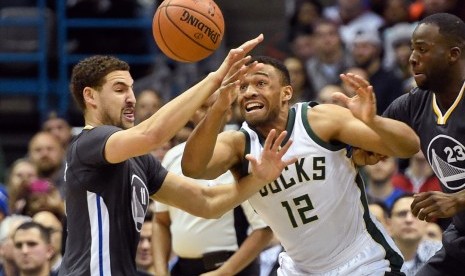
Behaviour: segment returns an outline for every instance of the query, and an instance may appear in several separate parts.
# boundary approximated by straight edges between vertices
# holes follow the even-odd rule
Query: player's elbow
[[[196,166],[196,162],[193,160],[187,160],[183,158],[181,164],[182,171],[183,175],[184,175],[191,178],[195,178],[197,179],[202,178],[203,174],[202,175],[203,172],[200,167]]]

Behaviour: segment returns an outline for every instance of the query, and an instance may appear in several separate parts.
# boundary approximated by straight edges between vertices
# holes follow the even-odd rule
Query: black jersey
[[[415,88],[409,93],[401,96],[392,103],[385,112],[384,116],[402,121],[412,127],[420,138],[421,144],[421,149],[440,181],[444,192],[451,193],[465,189],[465,102],[463,98],[463,89],[450,109],[446,111],[442,111],[436,101],[432,92]],[[461,212],[453,217],[453,222],[460,232],[465,233],[465,212]]]
[[[149,203],[149,196],[155,193],[160,187],[166,176],[167,172],[153,156],[147,155],[133,158],[117,164],[109,164],[104,157],[104,146],[110,135],[122,129],[112,126],[101,126],[89,130],[85,130],[75,138],[69,148],[66,159],[65,179],[66,189],[66,207],[68,226],[66,249],[59,275],[136,275],[135,257],[141,229]]]

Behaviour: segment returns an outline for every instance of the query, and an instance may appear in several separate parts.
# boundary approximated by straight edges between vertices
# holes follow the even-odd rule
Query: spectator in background
[[[387,208],[385,204],[381,201],[377,200],[373,200],[372,202],[368,204],[368,207],[370,212],[383,226],[387,228],[388,209]]]
[[[58,274],[52,274],[50,268],[50,261],[54,253],[51,243],[50,233],[47,228],[35,222],[31,221],[22,224],[18,227],[13,235],[14,253],[14,259],[19,271],[19,276],[54,276]]]
[[[153,251],[152,235],[154,234],[153,229],[153,224],[152,219],[153,215],[149,208],[140,232],[140,237],[139,242],[137,248],[135,261],[136,263],[137,270],[140,276],[149,275],[155,275],[155,265]]]
[[[311,59],[307,60],[305,64],[308,77],[313,87],[313,91],[320,91],[325,85],[332,84],[338,84],[341,82],[339,76],[342,73],[349,67],[352,66],[352,62],[350,53],[346,52],[345,48],[340,38],[337,25],[329,20],[320,20],[315,25],[314,31],[315,41],[315,54]]]
[[[337,23],[340,27],[339,31],[342,39],[345,45],[350,45],[359,31],[370,31],[368,32],[378,31],[384,24],[384,20],[381,16],[366,8],[364,4],[364,0],[337,0],[336,5],[330,6],[324,9],[323,16]]]
[[[438,178],[434,173],[430,165],[421,151],[417,153],[409,159],[409,164],[404,173],[394,176],[395,180],[393,181],[395,186],[400,189],[406,192],[412,193],[416,193],[430,191],[441,191],[440,182]]]
[[[58,274],[62,259],[63,240],[63,227],[62,218],[58,218],[55,214],[49,211],[39,211],[32,217],[33,221],[40,224],[49,230],[50,233],[51,245],[53,249],[53,254],[50,260],[51,270],[52,273]]]
[[[9,205],[8,194],[6,187],[2,186],[0,186],[0,223],[8,216],[9,212],[8,203]]]
[[[4,219],[0,225],[0,256],[1,262],[0,275],[9,276],[14,276],[18,275],[18,268],[15,263],[13,249],[14,251],[14,246],[12,237],[18,226],[33,219],[29,217],[21,215],[10,215]]]
[[[427,222],[420,220],[412,214],[410,207],[413,201],[413,194],[409,193],[410,194],[405,194],[393,201],[393,203],[389,213],[389,218],[387,221],[389,231],[394,241],[398,247],[400,249],[405,260],[401,270],[408,276],[414,276],[421,266],[442,247],[442,243],[439,241],[427,240],[423,239],[426,232]]]
[[[302,32],[297,34],[296,34],[292,41],[290,43],[290,51],[289,56],[294,56],[301,60],[302,62],[306,63],[309,59],[313,57],[315,53],[315,35],[311,32]]]
[[[343,92],[344,90],[341,86],[337,85],[328,84],[321,89],[318,95],[317,100],[318,103],[323,103],[323,104],[327,103],[336,104],[341,106],[345,106],[343,103],[337,100],[332,98],[332,95],[336,92]]]
[[[368,80],[373,87],[376,95],[377,110],[378,114],[382,114],[383,112],[391,102],[399,96],[403,94],[402,84],[402,80],[395,75],[393,71],[383,68],[382,63],[382,57],[383,47],[378,31],[367,31],[365,32],[361,32],[356,35],[351,46],[351,51],[354,62],[355,65],[365,70],[368,75]]]
[[[368,165],[364,167],[366,173],[367,179],[367,184],[366,189],[369,202],[380,201],[384,203],[388,209],[392,208],[392,205],[395,199],[401,196],[405,192],[398,188],[394,186],[393,180],[393,176],[397,173],[398,169],[397,159],[392,157],[388,157],[384,159],[373,165]]]
[[[287,57],[283,62],[289,71],[291,84],[293,88],[293,95],[292,99],[290,103],[292,104],[298,102],[314,100],[316,98],[316,94],[313,90],[309,80],[303,62],[299,59],[295,57]]]
[[[440,242],[442,241],[442,237],[443,231],[440,225],[434,222],[428,222],[426,227],[426,231],[424,237],[423,235],[423,239],[428,239],[435,240]]]
[[[156,90],[150,89],[143,89],[137,96],[135,115],[135,123],[137,124],[148,118],[161,108],[163,105],[163,101],[160,95]]]
[[[290,42],[295,38],[296,34],[303,33],[311,33],[313,29],[315,23],[321,19],[322,17],[323,6],[319,0],[295,0],[296,3],[294,11],[289,21],[289,37],[288,41]]]
[[[51,113],[46,120],[42,125],[42,131],[48,132],[55,136],[59,140],[65,152],[71,140],[73,135],[72,133],[72,129],[69,123],[63,118],[57,116],[56,113]]]
[[[10,168],[10,172],[7,178],[7,187],[9,198],[9,204],[8,208],[10,213],[13,214],[19,213],[19,211],[23,209],[26,203],[25,198],[25,194],[23,193],[32,181],[38,179],[38,171],[36,166],[28,159],[24,158],[20,158],[13,162]]]
[[[64,163],[65,153],[61,143],[56,136],[48,132],[40,131],[31,138],[28,148],[28,156],[34,165],[37,166],[39,178],[45,179],[49,181],[57,187],[63,197],[65,192],[64,181],[64,171],[65,167]]]

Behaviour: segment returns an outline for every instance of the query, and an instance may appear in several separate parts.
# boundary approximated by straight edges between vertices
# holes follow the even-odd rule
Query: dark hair
[[[420,24],[431,24],[435,25],[439,27],[439,33],[449,41],[453,46],[457,46],[463,51],[465,51],[465,24],[463,20],[456,16],[452,14],[446,13],[437,13],[426,17],[418,23]]]
[[[125,71],[129,71],[130,67],[127,63],[115,57],[109,56],[96,55],[85,59],[74,66],[71,77],[70,90],[75,101],[81,110],[85,110],[85,105],[83,95],[83,91],[85,87],[90,87],[98,89],[104,84],[106,75],[114,71],[120,70]]]
[[[47,228],[41,224],[38,223],[33,221],[29,221],[22,223],[15,231],[14,237],[19,230],[24,230],[35,229],[39,230],[41,238],[46,244],[50,244],[51,242],[51,233],[49,228]]]
[[[392,202],[391,206],[388,211],[388,214],[390,218],[392,215],[392,211],[394,208],[394,207],[399,200],[403,198],[412,197],[414,196],[414,194],[410,192],[407,192],[403,194],[398,197]]]
[[[251,62],[250,60],[249,64],[255,61],[272,66],[278,70],[281,76],[281,85],[285,86],[290,85],[290,75],[288,70],[284,63],[277,59],[271,57],[265,56],[255,56],[257,57],[252,57]]]

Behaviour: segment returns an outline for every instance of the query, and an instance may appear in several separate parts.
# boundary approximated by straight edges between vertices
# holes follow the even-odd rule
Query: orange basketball
[[[172,59],[183,62],[195,62],[204,59],[214,52],[220,45],[224,32],[224,19],[221,10],[213,0],[164,0],[155,12],[153,20],[152,29],[156,44],[165,55]]]

